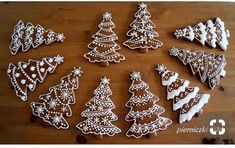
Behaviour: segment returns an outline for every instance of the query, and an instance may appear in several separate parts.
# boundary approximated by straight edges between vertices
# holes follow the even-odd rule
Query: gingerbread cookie
[[[63,34],[53,32],[51,29],[45,30],[42,26],[38,24],[35,26],[31,23],[29,22],[25,24],[24,22],[20,20],[15,27],[12,35],[12,39],[9,47],[10,49],[11,54],[13,55],[17,54],[17,53],[20,49],[21,48],[23,52],[25,52],[29,50],[31,48],[37,48],[38,46],[43,44],[43,43],[47,45],[52,43],[56,41],[59,42],[63,42],[65,38]]]
[[[142,3],[140,4],[139,5],[139,9],[134,15],[136,19],[130,24],[131,29],[127,32],[127,36],[131,38],[123,43],[123,45],[124,45],[131,49],[140,49],[140,52],[148,52],[148,50],[149,48],[154,49],[156,49],[162,46],[163,44],[162,42],[156,39],[160,35],[153,29],[156,28],[155,24],[150,20],[151,16],[151,15],[147,10],[147,4]]]
[[[114,23],[112,21],[112,17],[111,13],[107,13],[107,12],[103,14],[103,20],[98,26],[100,29],[97,33],[92,36],[94,39],[88,46],[89,49],[91,49],[93,50],[87,53],[83,56],[91,62],[92,63],[97,62],[101,63],[100,62],[104,64],[104,66],[108,66],[109,64],[109,62],[113,62],[118,63],[126,59],[125,58],[122,54],[116,52],[122,48],[116,43],[115,44],[115,40],[118,40],[118,38],[116,34],[114,33],[112,29],[116,28],[115,27]]]
[[[164,130],[166,130],[167,126],[171,124],[173,122],[169,119],[164,117],[159,116],[165,112],[165,109],[157,104],[157,101],[160,99],[148,90],[149,87],[147,83],[144,82],[141,78],[140,72],[133,71],[130,75],[132,82],[131,87],[130,85],[129,91],[132,95],[128,102],[126,103],[126,107],[128,107],[131,109],[125,118],[125,120],[129,122],[133,122],[133,124],[127,132],[126,135],[128,137],[140,138],[144,135],[151,134],[155,134],[156,136],[157,131]]]
[[[66,116],[71,118],[72,114],[72,111],[70,107],[70,104],[75,104],[76,99],[75,98],[74,90],[78,89],[79,85],[79,79],[81,76],[83,72],[82,72],[80,67],[76,69],[74,66],[74,70],[68,75],[63,77],[60,84],[49,88],[49,93],[41,95],[39,98],[41,100],[40,104],[39,102],[32,102],[31,105],[32,111],[34,115],[41,118],[46,122],[52,125],[58,129],[68,129],[69,125],[65,119]]]
[[[208,20],[205,24],[201,23],[201,22],[194,26],[189,26],[183,29],[176,30],[174,34],[176,37],[177,38],[183,38],[187,39],[191,41],[196,40],[202,44],[204,46],[206,42],[210,47],[215,48],[217,43],[223,51],[227,50],[228,43],[228,39],[226,38],[230,37],[229,30],[225,29],[225,26],[223,21],[218,17],[215,20],[214,24],[212,21],[213,20]]]
[[[202,112],[202,108],[208,101],[211,95],[207,94],[198,94],[199,88],[197,87],[189,87],[189,81],[187,80],[182,79],[178,78],[178,73],[171,71],[167,70],[167,68],[162,64],[158,64],[156,70],[161,74],[162,80],[162,84],[163,86],[167,86],[167,99],[169,100],[173,100],[173,109],[174,111],[180,109],[179,120],[180,124],[187,121],[190,121],[194,115],[200,112]]]
[[[221,77],[225,77],[226,72],[224,69],[226,65],[226,61],[224,55],[220,54],[222,55],[215,56],[215,54],[211,53],[205,53],[202,51],[192,51],[189,49],[184,49],[180,50],[174,47],[173,48],[168,51],[170,51],[170,55],[175,56],[179,59],[181,60],[184,65],[190,65],[192,73],[195,75],[197,73],[198,73],[202,82],[205,82],[207,78],[209,85],[209,87],[212,89],[219,84],[220,79]]]
[[[63,61],[63,57],[59,56],[44,58],[40,61],[34,60],[29,59],[28,63],[24,62],[18,62],[18,65],[14,65],[13,63],[10,63],[8,67],[7,73],[10,79],[15,91],[17,96],[21,98],[21,100],[26,101],[28,97],[27,98],[28,88],[30,91],[34,91],[37,84],[37,82],[38,82],[42,83],[48,72],[51,73],[53,73],[57,66],[57,65],[62,63]]]
[[[103,77],[98,87],[94,90],[93,94],[95,95],[91,100],[86,103],[86,106],[89,107],[89,108],[82,112],[80,116],[85,117],[88,119],[79,123],[75,126],[85,134],[91,134],[100,135],[102,139],[103,134],[104,135],[113,136],[116,134],[121,132],[121,130],[110,122],[118,120],[118,118],[112,111],[112,109],[115,109],[115,106],[112,101],[112,100],[108,97],[112,95],[112,92],[109,86],[109,79],[105,77]]]

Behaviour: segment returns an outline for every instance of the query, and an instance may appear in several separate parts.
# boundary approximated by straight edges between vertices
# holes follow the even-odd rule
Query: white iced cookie
[[[229,30],[225,29],[225,26],[223,21],[218,17],[217,16],[214,23],[210,20],[208,20],[205,24],[201,23],[201,22],[194,26],[189,26],[183,29],[176,30],[174,34],[176,37],[177,38],[183,38],[187,39],[191,41],[196,40],[202,44],[202,45],[206,45],[204,44],[207,43],[213,48],[216,48],[216,43],[217,43],[223,51],[227,50],[228,43],[228,39],[226,38],[230,37],[230,35]]]

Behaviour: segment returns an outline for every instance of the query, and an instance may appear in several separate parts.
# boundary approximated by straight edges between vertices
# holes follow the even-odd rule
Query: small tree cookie
[[[139,9],[134,15],[136,19],[130,24],[130,26],[132,29],[127,32],[127,36],[131,38],[123,43],[123,45],[124,45],[131,49],[140,49],[140,52],[148,52],[148,50],[149,48],[156,49],[162,46],[163,44],[162,42],[156,39],[160,35],[153,29],[157,27],[155,25],[151,20],[150,21],[151,15],[147,10],[147,4],[142,3],[140,4],[139,5]]]
[[[76,69],[74,66],[74,70],[68,75],[63,77],[60,84],[52,87],[49,89],[49,93],[41,95],[39,98],[41,101],[41,103],[37,102],[32,102],[31,105],[32,111],[34,115],[39,117],[43,119],[43,120],[51,125],[52,125],[58,129],[68,129],[69,125],[65,119],[66,116],[71,118],[72,114],[72,111],[70,107],[70,104],[75,104],[76,99],[75,98],[74,90],[78,89],[79,85],[79,79],[81,76],[82,72],[80,67]]]
[[[21,100],[26,101],[28,97],[27,98],[28,88],[30,91],[34,91],[37,84],[37,82],[38,82],[42,83],[48,72],[51,73],[53,73],[57,66],[57,65],[62,63],[63,61],[63,57],[59,56],[44,58],[41,60],[40,61],[34,60],[29,59],[28,63],[24,62],[18,62],[18,65],[14,65],[13,63],[10,63],[8,67],[7,73],[10,79],[15,91],[17,96],[21,98]]]
[[[204,46],[207,43],[210,47],[215,48],[217,43],[223,51],[227,50],[228,43],[228,39],[226,38],[230,37],[229,30],[226,30],[225,27],[224,22],[218,17],[216,17],[214,24],[212,20],[209,20],[204,24],[201,22],[194,26],[189,26],[183,29],[176,30],[174,34],[176,37],[177,38],[183,38],[191,41],[195,40],[199,42]]]
[[[125,136],[130,137],[139,138],[143,136],[143,135],[152,134],[156,135],[156,132],[160,130],[164,130],[173,122],[169,119],[164,117],[159,116],[165,112],[165,109],[155,103],[159,100],[158,97],[151,93],[148,89],[149,88],[148,84],[144,82],[141,78],[140,72],[133,71],[130,75],[132,82],[131,87],[130,85],[129,91],[132,95],[128,102],[126,103],[126,107],[127,107],[131,108],[125,119],[126,121],[133,122],[133,124],[127,132]]]
[[[118,120],[118,117],[110,110],[115,109],[115,106],[112,101],[112,100],[108,97],[112,95],[112,92],[109,86],[109,79],[105,77],[103,77],[98,87],[94,90],[93,94],[95,95],[91,100],[86,103],[86,106],[89,107],[89,108],[82,112],[80,116],[85,117],[88,119],[80,123],[78,123],[76,127],[80,130],[85,134],[92,134],[99,135],[101,139],[104,135],[113,136],[116,134],[121,132],[121,130],[110,122]]]
[[[90,49],[92,49],[93,50],[89,52],[85,54],[84,53],[84,57],[93,63],[96,62],[100,62],[104,65],[102,66],[108,66],[109,64],[109,62],[114,62],[118,63],[126,59],[125,58],[125,57],[116,51],[121,49],[121,48],[116,42],[115,44],[115,40],[118,40],[118,38],[116,34],[114,33],[112,29],[116,28],[115,27],[114,23],[112,21],[112,17],[111,13],[107,13],[107,12],[103,14],[103,21],[97,26],[101,29],[91,37],[95,39],[88,45],[89,50]]]
[[[161,74],[162,80],[162,85],[167,87],[167,100],[173,100],[173,110],[175,111],[179,109],[180,109],[179,120],[180,124],[187,121],[190,121],[194,115],[201,113],[202,113],[202,108],[208,101],[211,95],[207,94],[198,94],[199,88],[197,87],[189,87],[189,81],[187,80],[182,79],[178,78],[178,73],[173,72],[168,70],[167,69],[163,64],[158,64],[156,70]]]
[[[175,56],[180,60],[181,60],[184,65],[190,65],[192,73],[195,75],[197,73],[198,73],[202,82],[205,82],[207,78],[209,85],[209,87],[212,89],[219,84],[220,79],[221,77],[225,77],[226,72],[224,69],[226,65],[226,61],[224,55],[220,54],[222,55],[215,56],[215,54],[211,53],[205,53],[202,51],[192,51],[189,49],[184,49],[180,50],[174,47],[173,48],[168,51],[170,51],[170,55]]]
[[[23,52],[25,52],[29,50],[31,48],[36,48],[40,45],[44,44],[48,45],[56,41],[59,42],[63,42],[65,38],[63,34],[64,33],[56,33],[51,30],[52,29],[45,30],[42,26],[38,24],[35,26],[31,23],[29,22],[25,24],[24,22],[20,20],[15,27],[12,35],[12,39],[9,47],[10,49],[11,54],[13,55],[17,54],[17,53],[20,49],[21,48]]]

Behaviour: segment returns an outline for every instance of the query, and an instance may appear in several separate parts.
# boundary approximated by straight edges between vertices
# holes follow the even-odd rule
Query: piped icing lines
[[[221,77],[225,77],[226,72],[224,69],[226,65],[226,62],[224,54],[216,55],[212,53],[204,53],[204,51],[191,51],[191,49],[181,49],[181,50],[174,47],[169,50],[170,54],[171,55],[176,57],[185,65],[189,65],[193,74],[195,75],[197,72],[200,77],[201,82],[205,82],[207,79],[210,88],[212,89],[216,86],[220,84],[219,83]]]
[[[79,86],[79,80],[83,73],[80,67],[76,68],[75,66],[71,73],[61,78],[61,83],[52,87],[49,88],[49,93],[40,95],[39,99],[40,99],[41,102],[31,102],[31,108],[34,115],[42,119],[46,122],[58,129],[68,129],[69,125],[65,118],[66,117],[71,117],[72,115],[72,111],[70,106],[71,104],[75,104],[76,100],[74,92]]]
[[[147,83],[142,80],[141,77],[140,72],[134,71],[130,74],[130,78],[132,82],[129,91],[132,95],[125,105],[126,107],[130,108],[130,110],[127,115],[126,114],[125,120],[129,122],[132,122],[132,125],[126,133],[126,136],[129,137],[139,138],[145,135],[152,133],[156,133],[156,132],[161,130],[165,130],[172,122],[170,119],[163,117],[159,116],[165,112],[165,109],[157,104],[157,101],[160,99],[148,90],[149,87]]]
[[[8,67],[7,73],[13,86],[17,96],[21,98],[21,100],[26,101],[28,98],[28,90],[33,91],[34,91],[35,88],[38,82],[42,83],[44,80],[48,72],[51,73],[53,73],[57,66],[58,65],[62,63],[63,63],[63,57],[58,55],[59,56],[43,58],[42,60],[33,60],[29,59],[27,63],[25,62],[18,62],[18,65],[14,65],[13,63],[10,63]]]
[[[63,42],[65,38],[63,34],[64,33],[56,33],[54,32],[50,29],[47,30],[42,27],[42,26],[38,24],[35,26],[31,23],[30,22],[26,23],[20,20],[14,28],[13,34],[12,35],[11,42],[9,47],[12,55],[16,55],[17,53],[20,49],[21,48],[23,52],[25,52],[29,50],[31,48],[36,48],[44,43],[47,45],[48,45],[56,41],[57,42]]]
[[[208,101],[211,95],[207,94],[198,94],[199,88],[200,87],[191,87],[187,85],[189,85],[189,81],[182,79],[178,78],[178,74],[175,80],[175,78],[174,78],[174,82],[170,77],[175,77],[176,75],[176,73],[169,70],[168,71],[164,64],[158,64],[156,69],[161,76],[162,74],[162,81],[169,81],[164,83],[167,88],[167,94],[168,98],[166,99],[172,99],[173,101],[173,110],[175,111],[179,109],[180,109],[179,120],[180,124],[187,121],[190,121],[195,114],[199,112],[202,108]]]
[[[113,136],[116,134],[120,133],[122,131],[117,127],[110,122],[118,120],[118,117],[111,111],[116,108],[110,97],[112,94],[112,92],[109,86],[110,81],[107,77],[103,77],[98,87],[94,90],[93,94],[95,95],[92,99],[87,102],[86,105],[88,108],[81,113],[81,116],[87,118],[87,119],[77,124],[76,127],[80,130],[85,134],[89,134]]]
[[[230,37],[230,35],[229,30],[225,29],[225,26],[223,21],[218,17],[216,17],[214,24],[212,20],[208,20],[205,24],[201,23],[201,22],[194,26],[189,26],[183,29],[179,29],[175,31],[174,36],[175,34],[176,38],[183,38],[187,39],[191,41],[196,40],[203,45],[205,45],[206,42],[210,47],[215,48],[217,43],[223,51],[227,50],[228,42],[228,37]]]

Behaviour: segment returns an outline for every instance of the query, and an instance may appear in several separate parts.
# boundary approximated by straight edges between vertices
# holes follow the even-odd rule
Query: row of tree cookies
[[[152,134],[156,135],[158,131],[166,130],[168,125],[172,124],[172,121],[168,118],[159,116],[164,113],[165,109],[157,104],[159,98],[149,91],[149,87],[147,83],[142,80],[140,72],[134,71],[129,75],[132,82],[129,91],[132,95],[130,99],[127,102],[125,106],[131,108],[125,119],[126,121],[133,122],[133,124],[127,132],[126,135],[130,137],[140,138],[144,135]],[[69,125],[65,118],[66,117],[72,117],[72,111],[70,105],[76,102],[74,91],[79,88],[79,80],[83,73],[80,67],[74,69],[71,73],[61,78],[61,83],[50,88],[48,94],[42,94],[39,98],[42,102],[32,102],[31,105],[32,111],[34,115],[44,120],[43,121],[52,125],[58,129],[68,129]],[[112,136],[122,131],[110,122],[118,120],[118,118],[112,111],[115,107],[115,106],[110,98],[112,92],[109,86],[109,80],[107,77],[103,77],[98,87],[92,92],[95,96],[86,103],[87,109],[81,113],[81,117],[86,117],[87,119],[77,124],[77,128],[81,130],[85,134],[93,134],[102,136],[105,135]],[[162,78],[162,85],[167,87],[167,100],[173,99],[173,111],[180,109],[179,116],[179,123],[190,121],[192,117],[202,112],[202,107],[208,102],[210,95],[208,94],[198,94],[199,87],[189,87],[189,81],[184,79],[178,78],[178,73],[168,70],[163,64],[159,64],[156,69]],[[26,71],[32,69],[34,64],[39,65],[36,69],[38,75],[40,75],[44,78],[47,72],[53,72],[58,63],[60,64],[63,60],[58,56],[51,60],[53,58],[45,58],[40,61],[29,61],[28,65],[24,66]],[[44,73],[39,69],[45,68]],[[13,72],[17,74],[17,69]]]
[[[69,104],[75,104],[73,89],[78,87],[76,80],[81,76],[81,72],[79,68],[75,68],[71,74],[63,78],[60,85],[51,88],[49,93],[40,97],[43,103],[37,103],[35,102],[31,104],[34,113],[40,117],[45,121],[57,127],[63,128],[69,126],[63,116],[71,116],[72,112]],[[15,90],[17,96],[23,100],[27,100],[27,89],[34,92],[37,82],[42,82],[48,72],[52,74],[58,64],[63,63],[63,57],[57,56],[53,58],[44,58],[40,61],[33,60],[29,60],[28,63],[23,62],[19,62],[17,66],[10,63],[7,71]],[[166,70],[161,72],[164,77],[163,85],[167,86],[172,84],[172,89],[168,90],[170,98],[174,99],[174,110],[181,108],[180,115],[180,123],[191,120],[192,116],[201,110],[202,106],[210,99],[208,94],[201,95],[197,94],[199,88],[195,87],[188,87],[189,82],[181,79],[177,79],[178,74],[173,72],[164,73],[168,71],[164,66],[159,66]],[[136,115],[135,121],[133,125],[127,133],[128,136],[140,137],[148,133],[153,133],[158,130],[165,129],[167,125],[171,124],[170,120],[158,116],[163,110],[159,107],[153,104],[152,94],[144,91],[143,95],[136,98],[131,104],[135,107],[130,110],[130,120],[134,120],[134,115]],[[219,84],[220,77],[225,75],[224,67],[227,65],[223,54],[216,57],[214,53],[205,53],[201,51],[191,51],[187,49],[180,50],[176,48],[171,48],[170,54],[179,58],[185,65],[189,64],[194,75],[198,72],[203,83],[207,78],[211,89]],[[119,39],[112,30],[115,26],[111,19],[113,18],[109,12],[103,15],[103,20],[99,26],[100,30],[93,36],[94,40],[87,46],[93,50],[83,56],[91,62],[99,62],[103,63],[107,66],[109,62],[120,62],[126,58],[116,51],[121,47],[113,41]],[[50,44],[56,41],[63,42],[65,38],[63,34],[53,32],[51,29],[46,30],[40,25],[35,26],[30,23],[25,24],[20,20],[15,27],[10,46],[11,52],[14,56],[18,52],[20,48],[25,52],[32,47],[36,48],[43,43]],[[147,4],[141,3],[138,11],[135,15],[136,19],[131,25],[132,29],[126,34],[132,37],[123,44],[127,46],[131,49],[140,49],[144,52],[147,52],[149,48],[155,49],[163,45],[162,41],[157,40],[158,34],[154,29],[156,27],[150,19],[151,15],[147,10]],[[223,50],[227,50],[229,32],[225,30],[224,24],[220,18],[216,18],[215,24],[210,20],[205,24],[199,23],[193,27],[189,26],[184,29],[175,31],[176,38],[185,38],[192,41],[195,39],[204,45],[206,43],[215,48],[217,43]],[[78,126],[83,132],[87,130],[88,133],[92,133],[91,129],[97,129],[96,122],[91,122],[88,120]],[[92,121],[98,121],[103,124],[105,120],[109,125],[111,117],[103,118],[103,116],[111,114],[101,114],[102,118],[95,119],[96,113],[95,111],[94,116],[86,113],[82,115],[92,118]],[[140,77],[141,85],[136,85],[137,90],[147,85],[143,84]],[[114,134],[118,132],[118,128],[115,128],[110,132]],[[146,102],[150,102],[150,108],[145,108]],[[133,72],[133,75],[138,75],[138,72]],[[101,98],[100,105],[104,105]],[[113,119],[117,119],[113,113]],[[152,121],[148,125],[146,121]],[[103,132],[108,132],[105,128]],[[154,119],[155,116],[160,119]],[[155,120],[148,120],[148,118],[153,119]],[[179,95],[184,97],[179,97]],[[108,106],[113,104],[108,104]]]

